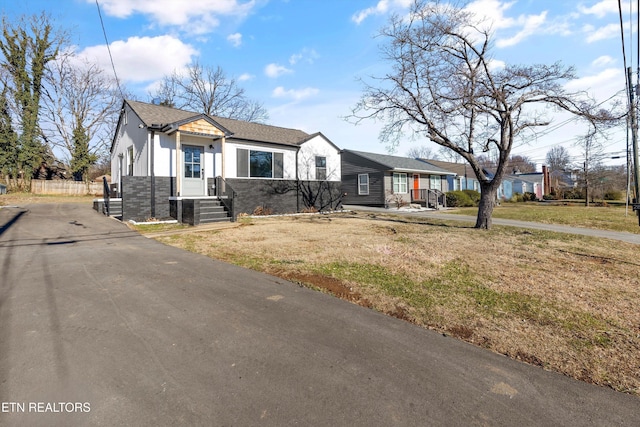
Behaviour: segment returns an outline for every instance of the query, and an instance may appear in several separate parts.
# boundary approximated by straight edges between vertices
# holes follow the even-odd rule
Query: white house
[[[300,130],[284,128],[219,117],[130,100],[124,100],[111,148],[112,185],[122,200],[122,220],[173,217],[185,222],[196,224],[221,217],[220,213],[211,216],[205,213],[210,210],[219,211],[226,206],[226,214],[233,218],[240,213],[252,213],[256,208],[276,213],[294,212],[306,209],[320,209],[335,208],[340,199],[340,149],[321,133],[310,135]],[[219,204],[221,209],[212,209]]]

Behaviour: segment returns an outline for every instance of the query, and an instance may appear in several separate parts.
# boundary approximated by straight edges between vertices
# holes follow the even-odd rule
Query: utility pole
[[[632,84],[632,71],[631,67],[627,67],[627,74],[629,91],[630,109],[629,113],[631,118],[631,127],[633,151],[634,183],[635,181],[633,197],[633,210],[636,211],[639,219],[639,226],[640,224],[640,202],[639,198],[640,194],[639,188],[640,170],[640,166],[638,162],[638,146],[637,133],[638,129],[634,92],[636,88]]]

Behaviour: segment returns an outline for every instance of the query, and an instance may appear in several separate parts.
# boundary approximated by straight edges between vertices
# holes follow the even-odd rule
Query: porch
[[[438,210],[442,208],[446,208],[446,197],[445,193],[440,190],[434,189],[411,189],[410,193],[411,197],[411,203],[419,204],[424,207],[432,209]]]

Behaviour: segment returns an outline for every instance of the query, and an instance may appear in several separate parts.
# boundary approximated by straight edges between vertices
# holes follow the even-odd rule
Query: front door
[[[420,196],[420,175],[418,174],[414,174],[413,177],[413,188],[412,201],[415,200],[419,200]]]
[[[194,146],[184,145],[183,148],[184,174],[182,186],[183,186],[182,196],[201,196],[205,195],[205,182],[203,164],[204,156],[203,154],[204,150],[202,146]]]

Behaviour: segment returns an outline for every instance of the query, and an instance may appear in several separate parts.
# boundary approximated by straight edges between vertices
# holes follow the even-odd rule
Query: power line
[[[98,0],[96,0],[96,4],[104,37],[108,52],[117,87],[122,99],[125,99],[120,85],[115,66],[110,48],[110,45],[107,36]]]

